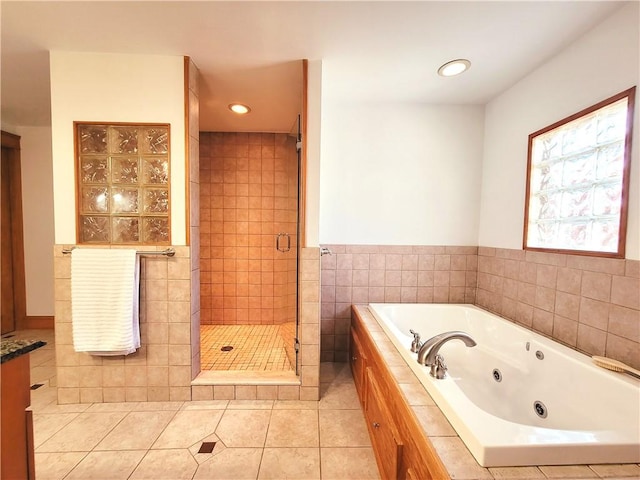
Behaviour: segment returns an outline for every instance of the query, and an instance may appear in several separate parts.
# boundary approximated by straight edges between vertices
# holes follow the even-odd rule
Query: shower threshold
[[[192,380],[191,385],[300,385],[300,377],[295,375],[294,370],[286,371],[261,371],[239,370],[203,370],[196,378]]]

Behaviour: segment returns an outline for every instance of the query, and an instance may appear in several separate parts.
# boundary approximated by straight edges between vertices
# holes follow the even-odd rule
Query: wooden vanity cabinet
[[[366,356],[359,340],[358,334],[352,329],[351,333],[350,352],[350,363],[356,389],[357,390],[362,407],[366,407],[365,377],[366,365]]]
[[[0,443],[0,480],[35,480],[35,474],[33,426],[32,412],[28,408],[30,404],[30,368],[29,355],[26,354],[2,363],[0,372],[1,408],[1,421],[2,425]]]
[[[450,479],[449,475],[426,435],[379,351],[372,337],[354,307],[352,318],[350,357],[352,370],[356,387],[364,411],[368,429],[380,474],[383,480],[441,480]]]
[[[402,460],[402,444],[396,427],[387,407],[385,399],[381,393],[373,374],[371,368],[367,368],[366,383],[367,381],[365,418],[374,450],[379,470],[383,479],[396,480],[398,476],[399,467]]]

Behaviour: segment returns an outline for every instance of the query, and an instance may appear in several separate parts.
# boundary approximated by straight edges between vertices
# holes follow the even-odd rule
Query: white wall
[[[185,164],[185,128],[184,61],[182,56],[135,55],[59,52],[50,52],[54,197],[55,219],[55,243],[60,244],[74,244],[76,240],[76,231],[73,121],[82,121],[149,123],[170,123],[171,160],[171,221],[172,245],[184,245],[186,241]]]
[[[305,205],[305,238],[307,247],[319,246],[319,214],[320,178],[321,114],[322,78],[322,64],[321,60],[308,61],[307,110],[307,136],[305,140],[307,153],[306,174]]]
[[[528,136],[529,134],[639,83],[640,73],[640,60],[639,3],[631,2],[620,10],[495,99],[486,106],[485,131],[479,245],[506,248],[522,248]],[[640,92],[636,92],[636,101],[627,242],[627,258],[640,259],[640,175],[639,142],[640,121],[638,117]]]
[[[54,275],[53,250],[54,240],[51,129],[47,127],[17,127],[16,132],[21,138],[21,163],[24,251],[26,295],[26,315],[31,316],[54,316]]]
[[[445,106],[375,103],[345,105],[327,101],[322,104],[322,126],[320,180],[320,244],[448,245],[477,245],[484,110],[482,106]]]

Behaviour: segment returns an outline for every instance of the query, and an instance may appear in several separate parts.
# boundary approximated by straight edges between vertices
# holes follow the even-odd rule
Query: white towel
[[[71,254],[71,290],[73,339],[75,352],[87,352],[93,355],[125,355],[135,352],[140,346],[139,315],[139,258],[134,249],[109,249],[75,248]]]

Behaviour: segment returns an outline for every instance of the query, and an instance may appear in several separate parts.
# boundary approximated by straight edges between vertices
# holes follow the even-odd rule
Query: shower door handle
[[[291,242],[290,235],[287,233],[279,233],[278,235],[277,233],[276,244],[276,249],[281,252],[287,252],[291,250]],[[282,239],[286,237],[286,246],[282,247]]]

